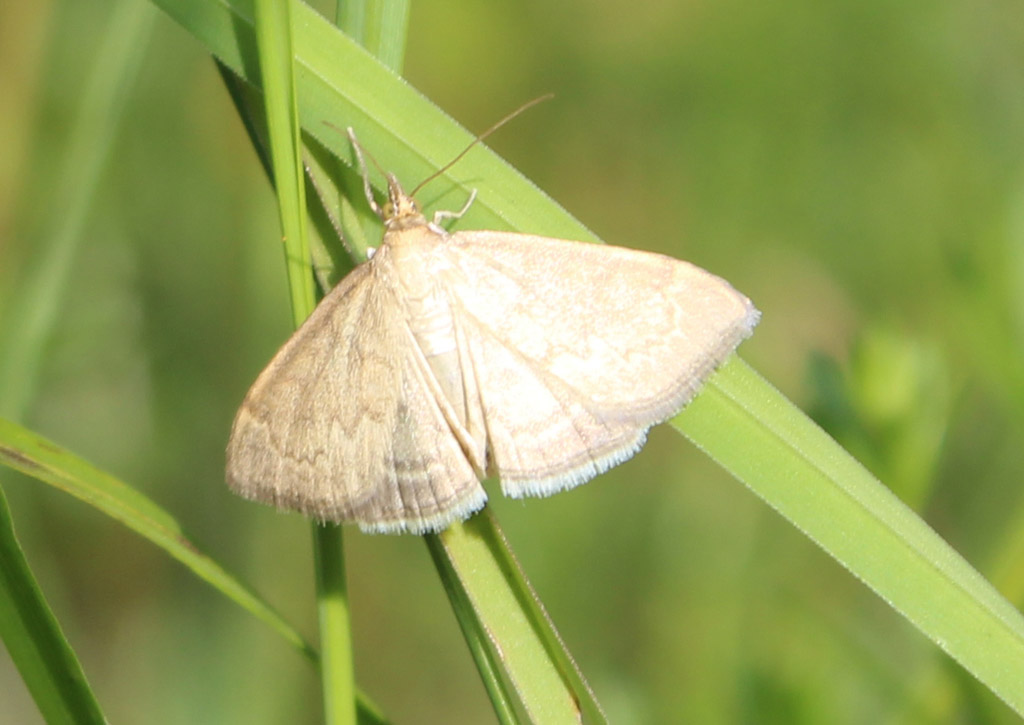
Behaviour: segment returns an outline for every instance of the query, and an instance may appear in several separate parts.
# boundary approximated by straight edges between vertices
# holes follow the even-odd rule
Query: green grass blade
[[[138,491],[50,441],[10,421],[0,418],[0,462],[27,475],[72,495],[106,514],[160,547],[218,590],[269,625],[310,660],[317,661],[317,653],[279,614],[203,552],[187,537],[174,517]]]
[[[865,583],[1019,713],[1024,715],[1024,616],[923,521],[807,417],[747,365],[734,356],[673,424]]]
[[[514,705],[519,705],[530,722],[573,722],[602,723],[607,720],[598,703],[508,546],[489,509],[463,523],[454,525],[437,536],[426,539],[464,633],[500,719],[504,722]],[[506,677],[516,695],[514,700],[501,677]]]
[[[356,702],[352,651],[351,618],[345,575],[344,547],[341,527],[329,524],[321,525],[314,523],[312,527],[316,578],[318,615],[321,646],[321,679],[324,721],[333,724],[354,722],[356,714]]]
[[[462,585],[462,580],[440,537],[436,535],[425,535],[424,540],[443,584],[451,606],[482,680],[499,722],[505,725],[518,722],[514,699],[507,687],[498,653],[486,636],[486,627],[481,618],[479,610],[475,607],[467,587]]]
[[[357,0],[353,2],[341,2],[338,26],[343,29],[348,36],[361,45],[385,66],[397,72],[401,72],[404,60],[410,8],[409,0]]]
[[[316,650],[270,606],[211,558],[189,539],[172,516],[138,491],[42,437],[0,417],[0,463],[72,495],[96,508],[157,545],[223,594],[267,624],[313,663],[320,661]],[[31,593],[13,592],[16,587],[24,588],[26,579],[17,573],[17,543],[11,539],[11,527],[6,525],[6,500],[0,500],[3,509],[0,513],[0,574],[5,578],[3,595],[0,599],[0,622],[5,642],[21,669],[20,649],[31,645],[25,638],[36,634],[12,618],[25,616],[16,610],[24,605],[13,596],[23,597],[30,602]],[[58,697],[46,691],[58,686],[67,688],[84,681],[72,666],[64,664],[55,678],[59,685],[38,681],[35,672],[60,658],[74,656],[59,651],[59,643],[47,643],[43,652],[26,654],[33,678],[25,677],[30,688],[41,687],[44,695],[39,706],[49,722],[105,722],[102,716],[93,721],[84,694],[63,694],[74,717],[64,719],[56,709],[52,718],[46,713],[59,706]],[[382,725],[387,722],[377,706],[361,693],[356,693],[358,722],[362,725]],[[38,605],[28,610],[33,625],[46,615]]]
[[[367,242],[361,230],[355,234],[355,239],[342,237],[346,248],[340,248],[337,241],[347,220],[354,218],[351,206],[345,197],[339,194],[339,182],[334,178],[340,169],[351,173],[350,169],[338,163],[337,159],[307,136],[303,140],[303,157],[307,172],[306,189],[307,210],[311,224],[305,225],[314,272],[321,290],[327,292],[353,265],[353,259],[365,259]],[[273,184],[273,175],[269,158],[265,111],[261,93],[236,76],[219,61],[217,67],[269,181]]]
[[[0,489],[0,636],[42,715],[47,723],[102,723],[106,721],[87,682],[83,671],[35,580],[17,540],[5,495]],[[8,454],[5,450],[0,457]]]
[[[312,311],[316,303],[312,276],[308,241],[306,236],[305,193],[300,150],[301,138],[296,115],[296,102],[292,63],[291,23],[288,3],[281,0],[257,0],[257,41],[267,121],[268,136],[275,188],[281,221],[294,322],[299,326]]]
[[[298,121],[294,78],[290,5],[286,0],[256,0],[257,39],[267,119],[267,134],[284,239],[293,318],[298,327],[316,306],[306,225],[305,183],[301,158],[302,137]],[[314,523],[312,527],[321,649],[321,678],[324,721],[333,725],[345,725],[356,722],[356,698],[353,666],[350,615],[344,572],[342,528],[333,526],[320,526]]]

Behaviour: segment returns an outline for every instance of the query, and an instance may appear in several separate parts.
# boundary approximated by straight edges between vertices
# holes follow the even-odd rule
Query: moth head
[[[381,217],[387,229],[400,229],[412,225],[425,223],[419,204],[409,195],[405,192],[397,178],[391,173],[386,174],[388,186],[388,198],[381,210]]]
[[[516,116],[536,104],[551,97],[552,94],[546,94],[525,104],[478,136],[460,153],[445,165],[422,181],[408,195],[404,190],[395,176],[391,173],[385,173],[388,185],[388,199],[381,207],[377,204],[372,191],[363,154],[364,150],[358,142],[354,131],[351,127],[347,127],[347,134],[352,144],[362,174],[365,196],[370,207],[381,219],[388,230],[398,230],[426,224],[426,220],[413,197],[419,189],[446,172],[478,143]],[[476,194],[475,189],[466,206],[458,213],[439,212],[435,217],[435,224],[439,218],[459,218],[469,206]],[[383,172],[379,163],[367,152],[374,165]]]

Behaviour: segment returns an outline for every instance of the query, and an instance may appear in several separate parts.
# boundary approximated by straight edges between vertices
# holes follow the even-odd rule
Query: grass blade
[[[256,0],[257,39],[267,120],[267,133],[283,234],[293,317],[298,327],[316,307],[306,226],[306,201],[301,149],[302,141],[297,115],[294,78],[290,5],[286,0]],[[324,720],[328,723],[342,725],[356,722],[356,705],[349,606],[345,582],[342,531],[338,526],[321,526],[315,523],[312,527],[321,649],[321,677]]]
[[[82,668],[36,582],[17,540],[5,495],[0,489],[0,635],[43,717],[49,723],[106,723],[105,719],[84,675]],[[0,450],[0,457],[19,454]]]
[[[403,66],[410,9],[409,0],[357,0],[353,2],[339,2],[337,25],[351,38],[362,46],[384,65],[396,72],[400,72]]]
[[[228,597],[269,625],[310,660],[317,661],[317,653],[280,615],[203,552],[186,535],[177,521],[158,505],[136,490],[48,440],[10,421],[0,418],[0,462],[14,469],[72,495],[106,514],[157,545]]]
[[[435,536],[427,537],[428,546],[442,577],[463,631],[500,719],[517,704],[531,721],[604,723],[606,717],[508,546],[489,509],[485,508],[482,513]],[[509,693],[501,676],[508,679],[516,699]]]
[[[1019,713],[1024,715],[1024,616],[922,520],[805,415],[741,360],[734,357],[712,380],[698,398],[672,422],[677,428],[840,562]]]

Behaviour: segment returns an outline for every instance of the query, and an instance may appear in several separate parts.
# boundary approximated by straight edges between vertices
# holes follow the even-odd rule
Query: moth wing
[[[357,523],[364,531],[420,533],[437,530],[483,506],[485,493],[446,422],[425,377],[422,362],[406,326],[396,293],[372,275],[372,262],[357,267],[328,294],[304,324],[290,338],[256,380],[236,415],[227,450],[227,480],[231,488],[244,497],[300,512],[321,520]]]
[[[488,440],[491,471],[499,475],[506,496],[545,495],[580,484],[633,455],[644,442],[648,428],[674,415],[691,399],[707,377],[750,334],[760,315],[749,300],[725,281],[693,265],[658,254],[587,243],[500,232],[456,232],[448,245],[453,265],[450,293],[458,302],[458,324],[477,378]]]

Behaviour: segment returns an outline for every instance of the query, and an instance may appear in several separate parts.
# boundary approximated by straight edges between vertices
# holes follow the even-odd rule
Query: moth
[[[393,175],[387,174],[387,201],[381,208],[373,197],[360,147],[348,129],[363,173],[367,200],[384,224],[383,240],[372,256],[341,280],[257,377],[235,416],[227,451],[227,483],[239,495],[326,521],[356,524],[366,533],[435,532],[478,511],[488,499],[480,480],[496,475],[506,497],[544,496],[577,486],[633,456],[644,443],[649,428],[670,418],[689,402],[709,376],[752,331],[760,316],[750,300],[722,279],[691,264],[659,254],[597,244],[497,231],[446,231],[439,221],[454,214],[441,212],[430,223]]]

